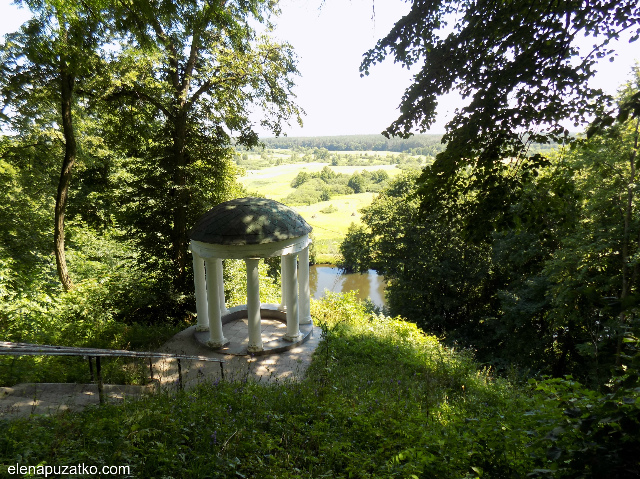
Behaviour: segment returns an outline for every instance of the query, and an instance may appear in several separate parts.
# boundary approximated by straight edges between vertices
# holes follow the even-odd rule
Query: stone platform
[[[261,321],[261,332],[264,350],[253,354],[247,351],[249,341],[248,334],[248,322],[246,305],[241,305],[231,309],[222,318],[223,330],[227,343],[221,348],[212,350],[219,354],[260,356],[258,355],[281,353],[297,347],[309,339],[313,330],[313,324],[300,325],[301,337],[296,341],[289,341],[284,338],[287,330],[286,323],[286,313],[281,311],[277,305],[271,304],[262,304],[260,309]],[[194,336],[197,342],[208,347],[209,331],[195,331]]]

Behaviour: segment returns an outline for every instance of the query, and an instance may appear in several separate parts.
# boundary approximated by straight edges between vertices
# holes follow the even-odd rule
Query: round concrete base
[[[221,354],[242,355],[262,355],[280,353],[296,347],[308,340],[312,334],[313,324],[300,325],[300,336],[294,341],[286,340],[286,314],[278,309],[278,305],[262,304],[260,309],[263,345],[263,351],[251,352],[247,351],[248,343],[247,310],[245,305],[234,307],[222,319],[224,336],[229,341],[220,348],[211,348],[216,352]],[[209,332],[195,330],[194,335],[195,339],[201,344],[208,347],[208,342],[210,338]]]

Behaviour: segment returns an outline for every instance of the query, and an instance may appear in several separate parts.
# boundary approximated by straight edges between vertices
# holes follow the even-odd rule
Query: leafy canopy
[[[561,136],[565,133],[558,121],[569,118],[581,123],[585,113],[598,113],[604,102],[612,101],[602,91],[588,87],[586,82],[595,72],[593,67],[598,59],[613,54],[608,41],[618,38],[623,31],[633,31],[632,41],[640,36],[640,7],[636,1],[596,2],[517,0],[450,1],[414,0],[411,9],[376,46],[365,54],[361,67],[362,74],[369,74],[369,68],[390,54],[404,66],[421,65],[415,81],[406,91],[400,107],[401,116],[384,131],[388,135],[408,136],[415,127],[424,132],[434,122],[438,96],[456,89],[466,98],[471,97],[471,104],[459,111],[448,127],[449,133],[444,139],[457,143],[462,134],[474,132],[479,143],[470,144],[467,152],[470,156],[495,142],[513,140],[514,129],[529,131],[547,124],[547,128],[530,140],[537,141],[546,139],[545,133]],[[578,48],[578,42],[583,35],[592,38],[595,43],[590,51]]]
[[[371,67],[390,55],[405,67],[419,67],[413,83],[405,92],[400,105],[400,116],[384,132],[385,136],[398,135],[406,138],[413,130],[425,131],[434,123],[438,96],[457,90],[469,101],[448,124],[443,140],[447,145],[432,167],[428,168],[422,178],[424,192],[433,191],[432,198],[449,191],[450,183],[456,172],[470,164],[479,166],[482,181],[471,184],[476,189],[491,190],[503,159],[525,157],[529,143],[563,139],[568,133],[560,122],[566,118],[580,124],[588,115],[611,118],[612,98],[601,91],[588,86],[587,80],[595,74],[594,65],[599,58],[612,57],[613,51],[608,43],[625,32],[631,32],[633,42],[640,34],[640,4],[635,0],[606,1],[494,0],[413,0],[410,12],[397,22],[390,32],[365,54],[361,67],[362,74],[368,74]],[[640,114],[640,97],[636,97],[633,105],[624,107],[623,115]],[[582,37],[593,40],[593,47],[580,49],[579,44]]]

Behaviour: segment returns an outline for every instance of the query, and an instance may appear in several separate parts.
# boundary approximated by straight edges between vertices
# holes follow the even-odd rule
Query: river
[[[367,274],[353,273],[343,274],[338,267],[330,265],[311,265],[310,270],[309,281],[311,296],[316,299],[322,298],[326,289],[333,292],[342,292],[358,290],[357,297],[360,299],[370,298],[375,305],[381,307],[385,305],[384,298],[385,283],[383,277],[379,276],[374,270],[369,270]]]

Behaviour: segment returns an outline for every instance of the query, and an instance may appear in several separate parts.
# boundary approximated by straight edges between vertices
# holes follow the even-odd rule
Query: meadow
[[[296,190],[290,185],[300,172],[317,173],[326,167],[339,174],[351,175],[357,172],[384,170],[392,179],[403,171],[392,161],[398,161],[398,153],[386,151],[349,151],[333,152],[321,161],[316,160],[317,154],[306,154],[308,162],[301,162],[304,156],[300,157],[294,150],[268,150],[259,154],[250,154],[246,156],[248,163],[262,160],[262,164],[268,165],[278,163],[273,166],[265,166],[258,169],[245,169],[239,180],[250,195],[260,196],[286,203],[285,199]],[[369,192],[332,196],[330,200],[306,205],[295,204],[291,205],[313,228],[314,249],[317,263],[335,263],[338,258],[338,246],[344,238],[349,227],[353,223],[360,224],[361,210],[371,204],[376,194]],[[424,157],[402,154],[403,159],[410,158],[416,165],[425,162]]]

